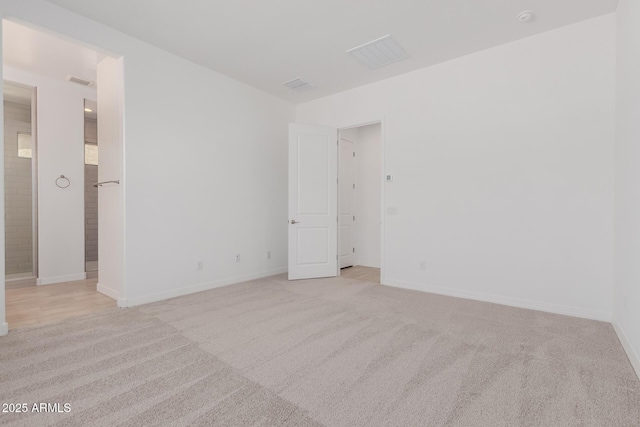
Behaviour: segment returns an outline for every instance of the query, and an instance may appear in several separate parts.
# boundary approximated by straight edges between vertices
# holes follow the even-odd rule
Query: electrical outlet
[[[236,263],[239,263],[240,261],[240,254],[236,254]]]
[[[271,258],[271,251],[267,251],[266,256],[267,260],[270,260]]]
[[[425,271],[426,269],[426,261],[421,261],[420,264],[420,270],[421,270]]]
[[[197,260],[196,265],[196,269],[199,270],[203,270],[203,260],[199,259],[201,260]]]

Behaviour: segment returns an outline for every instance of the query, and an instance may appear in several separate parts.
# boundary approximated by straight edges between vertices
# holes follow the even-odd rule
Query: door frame
[[[369,121],[354,123],[348,123],[337,127],[338,131],[338,141],[340,138],[340,133],[345,130],[349,129],[362,127],[379,123],[381,127],[380,131],[381,135],[380,149],[381,171],[379,178],[380,182],[380,217],[381,221],[380,228],[380,284],[386,284],[385,245],[386,224],[385,209],[386,204],[385,199],[386,187],[385,176],[386,172],[385,157],[385,120],[383,115],[381,118],[376,118]],[[340,238],[340,232],[338,226],[337,246],[337,250],[339,250]],[[339,203],[339,184],[336,184],[338,188],[337,198],[338,204],[338,213],[340,208]],[[341,271],[338,262],[337,271],[337,276],[340,276]],[[338,162],[341,160],[338,157]]]

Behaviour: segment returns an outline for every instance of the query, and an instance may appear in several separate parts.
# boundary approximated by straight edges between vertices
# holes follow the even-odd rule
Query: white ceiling
[[[618,0],[194,0],[186,1],[164,0],[48,0],[171,52],[295,103],[303,102],[380,80],[501,44],[614,11]],[[410,53],[411,59],[372,71],[363,68],[344,52],[349,49],[388,34]],[[297,77],[308,81],[317,88],[300,94],[280,85]],[[536,13],[534,21],[525,24],[518,21],[517,15],[528,8]]]
[[[3,61],[5,65],[63,81],[69,74],[89,80],[95,81],[97,77],[97,63],[104,55],[82,46],[10,21],[3,20]]]

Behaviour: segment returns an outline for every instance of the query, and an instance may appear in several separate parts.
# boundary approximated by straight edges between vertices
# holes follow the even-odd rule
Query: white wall
[[[359,137],[359,129],[358,127],[354,127],[352,128],[344,129],[340,130],[340,137],[344,138],[350,141],[356,143]]]
[[[0,5],[5,14],[68,36],[123,58],[124,70],[124,164],[122,189],[124,200],[123,295],[119,305],[133,305],[247,279],[285,271],[287,244],[287,123],[294,121],[295,111],[291,104],[51,4],[43,0],[7,0]],[[196,262],[203,259],[204,269],[196,272]],[[241,263],[235,263],[235,253],[241,253]],[[266,250],[271,250],[272,258],[267,261]]]
[[[123,108],[124,86],[123,59],[107,57],[100,61],[97,68],[98,88],[98,111],[100,124],[98,127],[99,153],[98,182],[119,180],[120,184],[109,183],[98,188],[98,264],[99,276],[97,290],[117,300],[122,306],[126,296],[124,271],[125,261],[124,230],[125,213],[124,206],[124,197],[126,182],[124,171],[124,149]]]
[[[174,295],[178,292],[193,290],[284,272],[287,264],[287,183],[288,123],[294,121],[294,106],[270,95],[161,51],[149,48],[139,54],[125,56],[125,79],[126,269],[127,305]],[[197,272],[196,263],[201,259],[205,269]],[[241,263],[234,262],[236,253],[241,254]],[[273,253],[269,261],[266,256],[268,249]]]
[[[357,265],[380,268],[380,246],[381,218],[380,214],[381,204],[381,184],[382,180],[381,163],[381,124],[373,124],[357,128],[358,134],[355,146],[356,156],[355,160],[356,184],[355,196],[356,200],[355,206],[356,210],[356,251]]]
[[[640,375],[640,2],[633,0],[620,0],[617,11],[617,131],[615,154],[615,226],[615,256],[614,325],[638,374]]]
[[[615,70],[615,17],[611,14],[297,106],[297,122],[334,126],[339,128],[384,119],[385,173],[394,173],[394,182],[384,185],[385,206],[397,209],[397,215],[386,214],[383,282],[387,284],[605,320],[610,319],[612,293],[614,88]],[[420,261],[426,261],[426,271],[419,270]]]
[[[48,284],[83,279],[85,275],[84,256],[84,98],[96,100],[95,90],[5,66],[3,75],[6,80],[32,86],[37,88],[37,161],[38,183],[38,284]],[[58,188],[55,183],[60,174],[70,179],[70,186],[64,189]]]

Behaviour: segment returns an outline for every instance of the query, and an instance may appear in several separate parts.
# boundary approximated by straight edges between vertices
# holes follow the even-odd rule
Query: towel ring
[[[70,186],[70,180],[66,177],[63,175],[59,175],[61,176],[57,178],[55,182],[56,186],[60,188],[66,188]],[[66,181],[66,186],[65,184]]]

